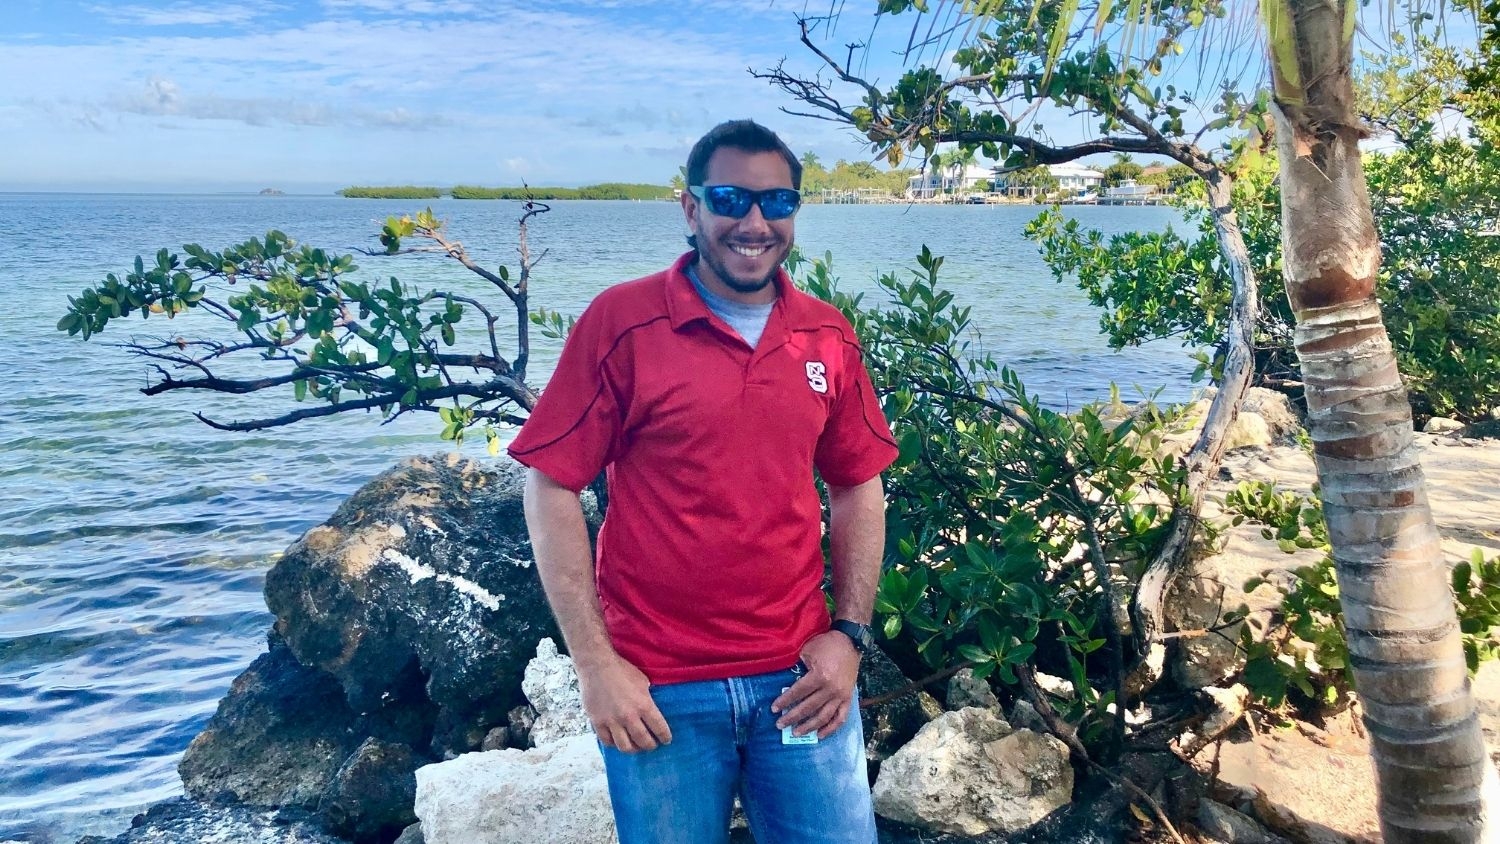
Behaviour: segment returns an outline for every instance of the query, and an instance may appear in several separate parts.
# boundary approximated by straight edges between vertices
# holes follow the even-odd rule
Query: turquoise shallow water
[[[323,197],[0,195],[0,218],[9,221],[0,248],[0,278],[11,306],[0,310],[0,725],[0,840],[71,842],[85,833],[117,834],[141,806],[179,792],[175,763],[237,674],[261,651],[270,621],[261,596],[264,572],[287,543],[328,516],[359,485],[406,455],[446,451],[435,415],[411,415],[382,427],[375,416],[353,415],[252,434],[217,433],[190,416],[197,409],[225,419],[285,411],[293,397],[143,396],[148,367],[111,344],[127,335],[114,327],[88,344],[54,330],[69,295],[158,248],[195,241],[216,249],[277,227],[298,240],[340,251],[370,245],[384,215],[420,209],[416,203]],[[908,267],[924,242],[947,259],[941,275],[962,304],[971,305],[985,344],[1053,404],[1072,406],[1105,396],[1110,380],[1182,398],[1192,364],[1175,345],[1155,345],[1113,354],[1098,334],[1097,315],[1075,288],[1054,283],[1021,231],[1036,209],[1010,206],[809,206],[798,216],[798,240],[813,254],[833,251],[835,270],[850,290],[872,289],[875,273]],[[532,253],[549,250],[533,278],[532,303],[567,313],[578,311],[607,284],[660,269],[685,249],[680,211],[670,203],[564,202],[532,225]],[[483,264],[513,263],[518,203],[440,200],[432,205]],[[359,260],[365,271],[498,299],[484,282],[450,261],[431,255]],[[1177,216],[1162,208],[1079,208],[1074,213],[1106,231],[1161,228]],[[187,335],[203,323],[188,317],[117,325],[140,335]],[[548,371],[558,351],[537,337],[533,381]],[[463,449],[483,458],[482,440]]]

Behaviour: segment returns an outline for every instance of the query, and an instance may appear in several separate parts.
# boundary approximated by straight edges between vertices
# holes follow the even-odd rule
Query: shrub
[[[803,288],[843,309],[858,333],[887,418],[893,421],[901,455],[885,476],[888,501],[886,558],[876,604],[878,627],[892,649],[935,670],[969,662],[977,675],[1012,684],[1032,665],[1070,678],[1078,697],[1058,704],[1065,717],[1081,724],[1085,742],[1105,740],[1129,651],[1113,610],[1123,607],[1140,574],[1140,564],[1158,544],[1182,481],[1180,469],[1148,446],[1160,433],[1151,415],[1111,426],[1094,406],[1070,416],[1049,409],[975,343],[968,312],[937,284],[942,260],[924,249],[908,278],[888,273],[877,281],[887,301],[877,309],[839,290],[827,259],[810,261],[796,255],[790,262]]]

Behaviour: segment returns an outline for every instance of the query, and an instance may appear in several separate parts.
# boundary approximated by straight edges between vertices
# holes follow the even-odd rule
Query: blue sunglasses
[[[780,220],[791,216],[798,210],[801,200],[800,193],[795,189],[780,188],[758,191],[731,185],[715,185],[711,186],[692,186],[688,189],[692,195],[705,202],[712,214],[736,219],[743,218],[749,211],[752,205],[758,205],[763,218],[768,221]]]

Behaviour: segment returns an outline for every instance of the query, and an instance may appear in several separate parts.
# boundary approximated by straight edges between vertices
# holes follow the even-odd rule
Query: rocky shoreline
[[[577,699],[577,684],[533,569],[522,513],[520,467],[448,458],[410,459],[373,480],[294,544],[266,577],[266,603],[276,617],[266,652],[242,673],[178,766],[188,796],[152,807],[116,838],[86,837],[79,844],[224,841],[383,844],[391,842],[611,841],[613,833],[599,759]],[[867,746],[884,841],[1120,840],[1121,795],[1095,782],[1076,793],[1066,745],[1051,736],[1024,700],[1003,707],[987,684],[962,675],[927,692],[906,694],[865,712]],[[1161,800],[1194,800],[1202,840],[1369,840],[1374,823],[1370,765],[1353,720],[1301,743],[1242,724],[1220,736],[1212,777],[1186,797],[1160,790]],[[1446,550],[1459,557],[1475,546],[1500,555],[1500,441],[1442,433],[1417,436]],[[1242,480],[1267,479],[1305,493],[1313,481],[1311,459],[1295,442],[1297,421],[1283,400],[1256,393],[1237,426],[1216,495]],[[1224,588],[1267,569],[1301,564],[1247,526],[1233,531],[1174,600],[1179,629],[1210,626],[1225,603]],[[1233,687],[1236,654],[1205,639],[1179,649],[1173,675],[1179,686],[1196,692],[1210,718],[1243,713],[1243,687]],[[869,699],[902,688],[909,681],[889,658],[873,658],[861,669],[861,694]],[[1500,743],[1500,673],[1492,663],[1477,681],[1487,739]],[[1242,596],[1252,607],[1270,598],[1257,592]],[[1310,784],[1305,773],[1339,770]],[[1140,758],[1142,770],[1171,760]]]

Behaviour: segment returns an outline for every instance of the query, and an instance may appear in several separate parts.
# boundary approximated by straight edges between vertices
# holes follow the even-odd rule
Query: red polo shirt
[[[852,327],[837,309],[795,289],[781,272],[776,281],[779,294],[758,344],[753,350],[706,306],[683,271],[694,255],[688,252],[666,271],[609,288],[597,296],[570,333],[557,369],[508,453],[576,492],[607,469],[610,505],[597,541],[597,586],[607,629],[616,650],[657,684],[723,678],[785,669],[795,663],[806,640],[828,629],[830,621],[823,596],[820,504],[814,484],[815,467],[829,485],[853,486],[874,478],[898,453],[870,383]]]

